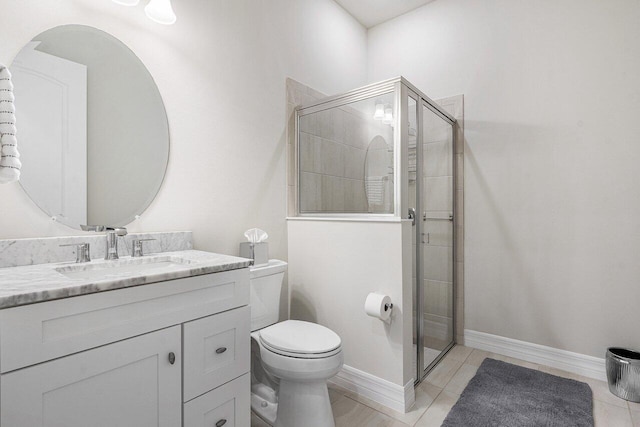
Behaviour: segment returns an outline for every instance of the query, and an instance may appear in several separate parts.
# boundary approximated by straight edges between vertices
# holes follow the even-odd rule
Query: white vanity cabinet
[[[0,427],[46,426],[51,427],[72,427],[117,426],[122,427],[231,426],[248,427],[250,423],[249,380],[250,324],[248,268],[234,270],[73,297],[0,310]]]

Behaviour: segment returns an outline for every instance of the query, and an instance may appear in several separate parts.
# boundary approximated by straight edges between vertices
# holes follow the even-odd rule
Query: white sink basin
[[[137,276],[141,274],[153,274],[172,269],[176,267],[183,267],[194,262],[189,260],[175,256],[145,256],[147,257],[122,259],[110,261],[96,261],[84,264],[77,264],[54,268],[57,272],[71,279],[93,279],[95,280],[133,276]]]

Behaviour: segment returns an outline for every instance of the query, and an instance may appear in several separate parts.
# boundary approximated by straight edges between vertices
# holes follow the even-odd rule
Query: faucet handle
[[[144,239],[133,239],[132,242],[132,257],[140,257],[144,255],[143,250],[143,242],[148,241],[153,241],[158,239],[152,238],[146,238]]]
[[[90,244],[85,242],[81,243],[71,244],[63,244],[58,246],[62,247],[75,246],[76,248],[76,263],[83,263],[91,261],[90,254]]]

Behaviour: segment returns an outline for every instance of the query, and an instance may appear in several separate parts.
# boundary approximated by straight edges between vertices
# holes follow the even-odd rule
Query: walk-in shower
[[[412,247],[405,252],[412,254],[413,324],[413,371],[418,383],[454,344],[455,258],[454,240],[456,213],[454,202],[455,181],[454,131],[455,119],[441,107],[404,79],[400,77],[339,95],[322,99],[296,108],[296,186],[295,216],[352,221],[412,221]]]

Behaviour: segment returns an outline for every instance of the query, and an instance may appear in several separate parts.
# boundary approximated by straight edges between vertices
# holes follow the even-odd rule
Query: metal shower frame
[[[416,202],[415,211],[424,212],[424,201],[422,196],[423,150],[424,125],[423,120],[423,108],[427,108],[453,127],[457,120],[434,101],[403,77],[399,76],[394,78],[369,85],[347,92],[302,105],[295,109],[295,151],[296,217],[385,222],[398,222],[409,219],[409,164],[408,160],[409,144],[409,96],[415,100],[418,125],[416,140],[416,178]],[[392,213],[300,213],[299,150],[299,123],[302,116],[338,107],[393,92],[395,110],[393,138],[394,156],[394,208]],[[416,384],[420,382],[455,343],[456,317],[456,299],[457,269],[453,267],[453,305],[452,309],[453,329],[453,340],[426,369],[422,369],[424,361],[424,287],[416,280],[417,315],[414,327],[417,333]],[[452,246],[453,266],[456,265],[457,214],[456,198],[452,193],[453,207],[453,242]],[[455,161],[456,132],[452,132],[452,155],[453,193],[457,187],[457,165]],[[416,244],[416,278],[422,277],[422,244]],[[421,221],[415,220],[415,232],[417,243],[424,227]]]

